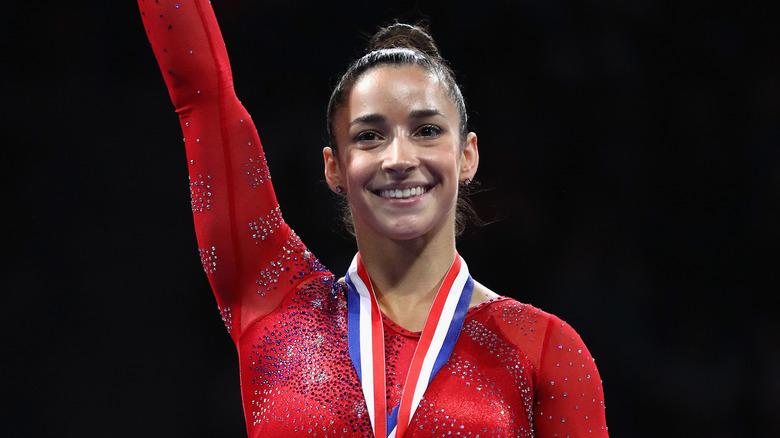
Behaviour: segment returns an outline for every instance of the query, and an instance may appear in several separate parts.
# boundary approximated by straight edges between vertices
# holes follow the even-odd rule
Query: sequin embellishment
[[[278,230],[283,223],[284,222],[281,214],[279,206],[277,206],[266,215],[253,222],[249,222],[249,227],[252,234],[252,238],[256,244],[265,239],[276,230]]]
[[[264,155],[260,154],[255,158],[250,157],[247,163],[244,164],[245,170],[250,186],[254,188],[261,184],[263,184],[271,179]]]
[[[208,274],[212,274],[216,271],[217,265],[217,261],[216,248],[212,245],[211,249],[203,248],[198,249],[204,270]]]
[[[290,287],[295,280],[303,279],[315,272],[326,272],[327,270],[321,263],[308,252],[298,236],[293,231],[282,246],[276,257],[269,262],[268,266],[262,269],[259,273],[259,278],[254,281],[257,287],[256,291],[260,296],[264,296],[269,292],[277,289],[278,282],[283,273],[294,268],[296,269],[289,277],[290,284],[284,285],[285,288]]]
[[[218,306],[221,318],[228,332],[228,333],[232,333],[233,327],[233,316],[230,307],[224,307]]]
[[[207,175],[204,179],[203,175],[198,175],[198,179],[193,181],[191,176],[189,177],[190,181],[189,183],[191,202],[191,209],[193,213],[211,209],[211,201],[210,199],[212,195],[211,190],[211,176]]]

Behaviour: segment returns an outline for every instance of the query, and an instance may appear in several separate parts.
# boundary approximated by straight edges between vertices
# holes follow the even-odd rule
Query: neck
[[[370,277],[381,310],[397,324],[411,331],[420,331],[423,327],[432,303],[443,279],[454,261],[456,254],[454,232],[442,230],[416,239],[403,241],[362,237],[358,232],[358,245],[363,263]]]

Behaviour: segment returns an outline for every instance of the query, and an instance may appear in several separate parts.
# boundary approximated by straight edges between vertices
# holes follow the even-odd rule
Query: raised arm
[[[200,255],[226,325],[235,342],[247,325],[273,310],[306,274],[321,268],[282,219],[256,129],[249,115],[235,95],[227,52],[209,0],[138,0],[145,29],[181,123],[188,160],[191,200]]]

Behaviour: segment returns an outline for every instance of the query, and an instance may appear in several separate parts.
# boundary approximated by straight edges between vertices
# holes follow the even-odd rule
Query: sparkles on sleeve
[[[236,342],[247,325],[273,310],[304,276],[316,271],[317,262],[283,220],[272,186],[265,158],[254,123],[235,95],[227,52],[209,0],[138,0],[144,26],[180,121],[187,155],[192,209],[201,260],[215,294],[224,323]]]
[[[605,416],[604,397],[601,380],[593,358],[574,328],[552,315],[547,328],[535,393],[534,424],[537,437],[608,437]]]

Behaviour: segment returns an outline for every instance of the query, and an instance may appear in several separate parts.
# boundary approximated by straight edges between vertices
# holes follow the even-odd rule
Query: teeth
[[[380,190],[380,197],[391,198],[399,198],[404,199],[409,198],[413,196],[417,196],[421,195],[426,192],[424,187],[414,187],[416,188],[398,189]]]

